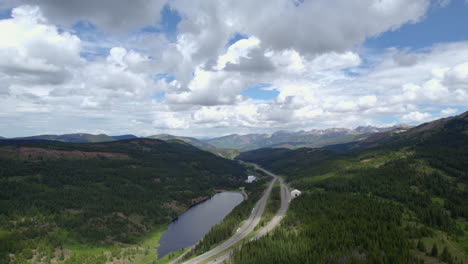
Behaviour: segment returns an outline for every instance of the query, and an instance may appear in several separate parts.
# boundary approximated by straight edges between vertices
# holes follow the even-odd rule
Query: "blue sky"
[[[157,33],[159,32],[165,35],[168,40],[175,43],[177,36],[177,26],[181,19],[180,15],[178,14],[177,10],[172,9],[167,5],[165,5],[161,12],[161,22],[159,25],[146,27],[142,29],[142,32],[152,32]]]
[[[37,1],[27,6],[20,0],[0,2],[0,29],[5,40],[0,45],[0,131],[9,131],[4,136],[76,132],[147,135],[161,133],[206,137],[237,133],[252,133],[336,127],[352,128],[363,125],[388,126],[400,123],[416,124],[464,112],[468,107],[468,2],[463,0],[370,0],[351,2],[347,0],[321,0],[253,2],[249,0],[227,0],[222,2],[214,0],[136,0],[131,3],[125,0]]]
[[[271,84],[265,84],[261,83],[252,87],[250,87],[243,91],[241,94],[250,98],[260,100],[271,100],[275,99],[278,95],[279,93],[275,90],[267,89],[271,87]]]
[[[468,39],[468,29],[466,25],[468,25],[468,4],[462,0],[453,0],[446,6],[432,6],[421,22],[414,24],[408,24],[395,31],[388,31],[377,37],[367,40],[364,45],[369,48],[382,49],[390,47],[394,47],[414,49],[422,49],[437,43],[463,41]]]

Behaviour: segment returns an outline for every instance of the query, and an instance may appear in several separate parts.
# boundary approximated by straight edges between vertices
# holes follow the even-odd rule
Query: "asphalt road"
[[[289,188],[284,184],[284,180],[280,177],[278,176],[279,181],[281,186],[281,206],[277,213],[273,218],[268,224],[268,225],[259,231],[250,241],[255,240],[265,235],[276,227],[280,222],[285,215],[289,207],[289,203],[291,199],[290,194]],[[266,171],[262,169],[265,173],[270,173]]]
[[[271,176],[280,181],[281,189],[281,206],[277,213],[269,223],[269,224],[259,231],[254,237],[250,239],[250,241],[258,239],[274,229],[280,222],[285,215],[289,207],[289,203],[291,199],[289,188],[284,184],[284,180],[280,177],[256,165],[255,165],[257,169],[259,169]],[[227,251],[224,255],[217,257],[216,259],[207,263],[212,264],[223,263],[223,261],[227,261],[230,257],[231,251]]]
[[[278,177],[274,176],[273,175],[273,179],[262,197],[257,203],[250,216],[246,221],[240,228],[238,232],[231,237],[220,245],[205,253],[183,263],[188,264],[193,264],[203,262],[221,253],[232,246],[248,236],[248,234],[252,232],[257,224],[259,223],[262,215],[264,211],[268,198],[270,195],[272,188]]]
[[[228,249],[248,236],[259,223],[274,184],[279,179],[281,186],[281,206],[278,212],[267,226],[262,229],[253,239],[257,239],[266,234],[277,226],[286,213],[289,206],[290,198],[290,193],[282,178],[254,164],[256,168],[261,170],[273,178],[264,194],[257,203],[250,216],[240,228],[238,232],[220,245],[205,253],[183,263],[190,264],[202,263],[215,256],[224,252],[225,254],[208,263],[220,263],[223,261],[228,259],[231,252]],[[170,264],[180,263],[181,256],[168,263]]]

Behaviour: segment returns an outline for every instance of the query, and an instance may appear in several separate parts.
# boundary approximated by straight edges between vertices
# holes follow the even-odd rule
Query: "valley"
[[[172,143],[151,139],[132,139],[112,142],[77,144],[56,142],[18,141],[2,142],[0,149],[0,228],[2,235],[0,239],[0,263],[18,263],[40,261],[56,261],[60,259],[66,263],[102,263],[103,258],[110,260],[114,258],[128,261],[131,256],[140,252],[155,257],[154,250],[148,245],[144,248],[139,245],[152,233],[178,216],[202,197],[213,195],[216,189],[234,189],[243,185],[243,181],[247,178],[245,169],[236,162],[224,159],[186,144]],[[119,257],[109,257],[112,251],[125,252]]]
[[[362,140],[317,148],[262,148],[249,151],[219,151],[218,155],[194,147],[184,139],[165,136],[165,140],[138,138],[95,143],[75,143],[35,140],[2,140],[0,148],[0,170],[2,215],[0,223],[0,239],[1,263],[150,263],[287,263],[321,263],[325,261],[352,263],[433,263],[466,264],[468,259],[468,203],[467,146],[468,112],[458,116],[439,120],[396,133],[391,131],[378,132]],[[247,200],[226,211],[200,235],[182,246],[162,250],[159,261],[155,248],[160,244],[166,248],[167,238],[161,237],[170,221],[185,212],[190,206],[211,196],[218,190],[236,190],[245,186]],[[303,195],[291,200],[290,190],[298,188]],[[247,175],[257,175],[257,182],[245,185]],[[182,223],[181,228],[198,228]],[[224,154],[236,160],[224,159]],[[166,236],[179,237],[168,232]]]
[[[468,0],[131,0],[0,0],[0,264],[468,264]]]
[[[333,152],[329,150],[317,149],[278,150],[262,149],[243,153],[236,158],[246,161],[254,162],[284,176],[291,186],[301,189],[304,193],[300,198],[294,200],[286,217],[272,235],[246,244],[232,255],[230,263],[323,263],[327,261],[353,263],[468,263],[468,230],[467,226],[468,206],[467,176],[468,140],[466,133],[468,126],[468,112],[462,115],[425,124],[396,135],[384,135],[370,144],[356,143],[350,151]]]

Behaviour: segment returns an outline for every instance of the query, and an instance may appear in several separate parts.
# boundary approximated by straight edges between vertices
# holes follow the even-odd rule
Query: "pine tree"
[[[418,250],[422,252],[426,252],[426,249],[424,243],[420,240],[419,239],[417,246]]]
[[[434,243],[434,244],[431,251],[431,256],[436,257],[438,256],[438,249],[436,243]]]
[[[447,247],[444,247],[444,249],[441,255],[441,260],[443,260],[443,261],[448,263],[451,264],[453,263],[453,258],[452,256],[448,251]]]

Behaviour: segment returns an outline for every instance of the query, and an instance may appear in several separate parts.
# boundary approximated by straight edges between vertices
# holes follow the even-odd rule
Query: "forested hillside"
[[[83,263],[84,260],[74,259],[73,248],[89,245],[97,247],[109,245],[127,245],[136,243],[156,226],[160,224],[165,224],[203,197],[212,194],[214,188],[225,189],[238,187],[246,177],[244,168],[234,161],[227,160],[183,143],[171,143],[153,139],[133,139],[120,141],[94,144],[75,144],[55,142],[3,141],[0,146],[0,263],[23,263],[33,259],[47,262],[61,260],[66,260],[70,263]],[[85,263],[103,263],[95,259]]]
[[[167,134],[157,134],[159,135],[155,135],[147,137],[148,138],[164,140],[180,140],[198,148],[203,149],[214,148],[214,146],[202,141],[195,138],[189,137],[175,136]]]
[[[108,142],[112,141],[129,139],[133,139],[137,138],[136,136],[129,134],[126,135],[110,136],[103,134],[96,135],[83,133],[74,133],[76,134],[53,135],[40,135],[25,137],[21,137],[10,139],[13,140],[25,140],[29,141],[34,140],[42,140],[55,141],[73,143],[91,143]],[[0,139],[4,139],[2,136]]]
[[[270,236],[248,244],[234,255],[234,263],[260,263],[265,260],[271,263],[468,263],[468,113],[459,116],[422,125],[400,134],[374,141],[374,146],[355,147],[353,152],[325,155],[316,150],[269,150],[242,153],[238,158],[257,163],[284,175],[292,186],[303,191],[304,195],[294,200],[281,227]]]
[[[309,167],[320,162],[325,159],[333,157],[337,155],[335,152],[324,149],[317,149],[303,148],[292,150],[281,148],[277,148],[273,149],[269,148],[264,148],[241,153],[235,159],[255,163],[281,174],[290,175]]]

